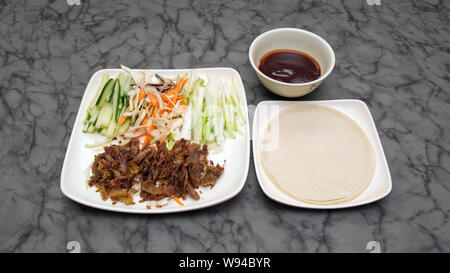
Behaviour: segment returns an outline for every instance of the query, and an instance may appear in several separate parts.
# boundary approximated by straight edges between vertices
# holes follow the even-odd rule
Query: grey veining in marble
[[[102,1],[80,0],[81,5],[67,5],[79,1],[5,1],[0,2],[0,252],[65,252],[68,241],[78,241],[83,252],[368,252],[366,246],[369,241],[379,241],[382,252],[450,252],[450,87],[449,80],[450,58],[450,1],[395,1],[380,0],[381,5],[369,5],[365,0],[321,1]],[[163,215],[129,215],[102,211],[79,205],[62,195],[59,185],[60,174],[66,148],[83,92],[92,74],[100,68],[117,68],[120,63],[137,68],[178,68],[223,66],[236,68],[243,78],[249,104],[255,104],[264,100],[281,98],[268,92],[258,81],[248,61],[248,48],[253,39],[264,31],[278,27],[295,27],[310,30],[325,38],[335,50],[336,66],[333,72],[318,89],[300,100],[337,99],[354,98],[364,100],[369,106],[376,123],[391,171],[393,186],[391,194],[381,201],[361,207],[334,211],[321,211],[292,208],[274,202],[265,197],[258,184],[252,160],[245,188],[236,198],[217,206],[187,213]]]

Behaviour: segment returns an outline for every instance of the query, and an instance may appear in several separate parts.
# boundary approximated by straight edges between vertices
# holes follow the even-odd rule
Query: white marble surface
[[[450,53],[449,47],[450,1],[380,1],[381,5],[370,6],[363,0],[317,1],[110,1],[106,2],[81,0],[80,6],[69,6],[66,1],[8,1],[0,1],[0,252],[66,252],[67,241],[78,241],[83,252],[368,252],[366,246],[369,241],[378,241],[383,252],[448,252],[450,248],[450,89],[449,81]],[[215,207],[187,213],[164,215],[128,215],[96,210],[75,203],[62,195],[59,184],[62,162],[82,94],[91,75],[100,68],[116,68],[121,63],[138,68],[176,68],[226,66],[236,68],[243,78],[249,103],[254,105],[263,100],[282,99],[268,92],[258,81],[248,61],[248,48],[252,40],[262,32],[278,27],[297,27],[313,31],[326,39],[335,50],[336,66],[333,72],[317,90],[301,100],[360,98],[369,105],[383,143],[393,180],[393,190],[387,198],[371,205],[335,211],[320,211],[292,208],[270,201],[259,188],[252,161],[245,189],[236,198]]]

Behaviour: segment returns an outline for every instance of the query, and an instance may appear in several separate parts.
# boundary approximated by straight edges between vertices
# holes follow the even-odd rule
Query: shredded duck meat
[[[200,200],[200,196],[195,189],[201,186],[208,186],[212,187],[224,171],[223,167],[219,165],[214,166],[212,161],[207,161],[208,150],[207,145],[189,144],[186,140],[182,139],[174,143],[173,147],[169,152],[166,143],[159,143],[156,148],[157,152],[152,153],[141,161],[140,166],[142,170],[141,183],[141,197],[143,201],[152,200],[160,200],[166,197],[174,196],[185,199],[187,195],[196,200]]]
[[[137,191],[132,188],[135,184],[140,183],[141,187],[140,195],[141,201],[158,200],[168,197],[176,197],[185,199],[188,195],[198,201],[201,195],[195,190],[201,186],[213,186],[225,170],[221,165],[215,165],[207,159],[208,151],[207,145],[191,144],[182,139],[175,142],[171,150],[168,150],[166,142],[160,142],[155,145],[148,145],[140,151],[138,140],[133,140],[124,146],[113,145],[104,147],[104,152],[95,156],[95,160],[92,167],[92,175],[88,182],[89,186],[96,186],[101,195],[103,200],[112,199],[113,203],[122,202],[128,205],[133,203],[133,196]]]
[[[123,146],[113,145],[104,147],[104,153],[96,154],[92,169],[92,175],[88,182],[89,187],[96,186],[102,197],[105,202],[110,197],[114,204],[117,202],[122,202],[128,205],[130,204],[134,204],[132,195],[137,192],[131,188],[136,184],[135,177],[140,173],[141,169],[136,163],[134,159],[137,155],[139,150],[139,142],[136,140],[131,140],[127,145]]]

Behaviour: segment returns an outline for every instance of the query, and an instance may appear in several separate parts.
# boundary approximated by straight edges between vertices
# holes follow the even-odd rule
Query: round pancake
[[[371,143],[363,130],[352,119],[340,112],[331,108],[314,104],[302,104],[290,106],[281,111],[277,117],[270,122],[265,134],[271,141],[278,136],[278,144],[276,148],[269,150],[258,149],[260,162],[265,171],[274,183],[283,191],[292,197],[301,201],[316,204],[333,204],[346,202],[358,196],[368,185],[372,179],[375,167],[376,156]],[[267,147],[264,143],[267,139],[261,140],[258,147]],[[279,128],[278,132],[271,132],[271,128]]]

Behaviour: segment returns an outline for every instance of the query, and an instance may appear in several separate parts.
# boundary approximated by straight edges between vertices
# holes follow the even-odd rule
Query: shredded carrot
[[[146,136],[147,132],[143,133],[133,138],[137,138],[138,139],[142,137]]]
[[[151,104],[153,104],[158,105],[158,101],[156,96],[154,94],[150,93],[149,92],[148,96],[150,100]]]
[[[151,132],[154,128],[155,130],[155,127],[152,121],[151,125],[150,125],[146,127],[149,132]]]
[[[171,101],[175,104],[177,100],[181,83],[183,80],[184,79],[180,79],[177,83],[176,86],[167,92],[167,96],[171,99]]]
[[[163,142],[168,141],[168,140],[170,136],[170,134],[168,135],[162,139],[161,138],[161,142]]]
[[[143,125],[147,124],[147,123],[149,119],[147,115],[148,114],[146,114],[144,119],[142,120],[141,125]]]
[[[128,117],[122,114],[119,118],[118,121],[119,125],[122,125],[125,121],[127,118]]]
[[[168,111],[165,107],[164,109],[160,111],[159,116],[160,118],[165,112],[169,112]]]
[[[174,199],[179,205],[184,206],[184,204],[175,196],[173,196]]]
[[[139,96],[138,100],[139,102],[145,97],[146,93],[143,87],[141,90],[140,88]]]
[[[157,110],[156,108],[153,110],[152,117],[153,118],[157,117],[156,116]]]
[[[171,104],[172,106],[171,99],[170,101],[171,95],[170,97],[168,92],[166,96],[166,94],[162,94],[161,97],[163,101],[168,103],[170,107]]]
[[[145,97],[146,93],[144,89],[145,88],[141,88],[137,97],[136,95],[133,100],[133,104],[134,106],[137,98],[139,102]]]
[[[175,98],[176,87],[176,85],[174,88],[170,89],[167,93],[167,98],[168,96],[171,100],[174,96]]]
[[[184,86],[189,78],[190,77],[186,77],[183,81],[181,85],[180,91],[181,90],[183,90]]]
[[[152,136],[150,134],[146,133],[145,135],[145,139],[141,148],[142,151],[150,140],[151,140]]]

